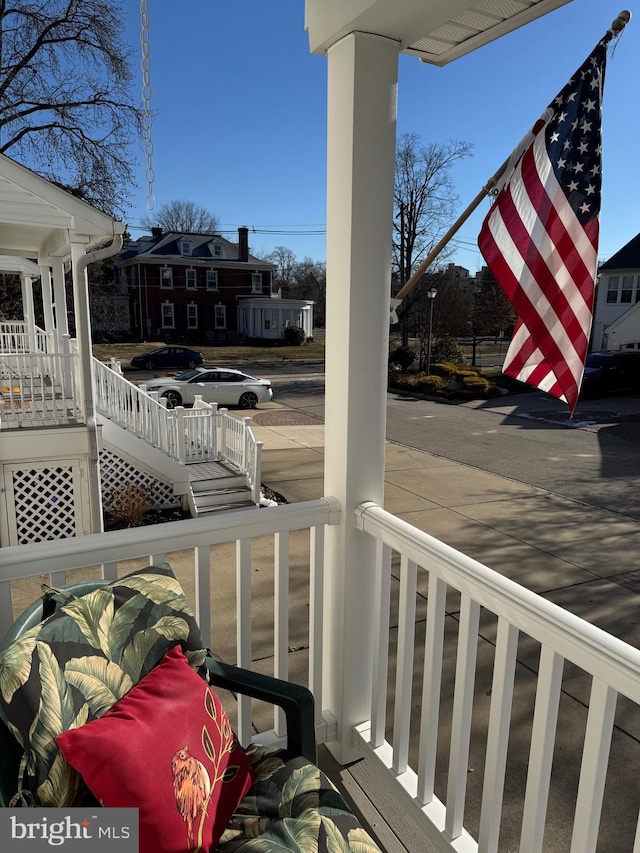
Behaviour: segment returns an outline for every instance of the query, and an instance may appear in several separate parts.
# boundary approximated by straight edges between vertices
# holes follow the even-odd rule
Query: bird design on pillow
[[[186,745],[174,753],[172,760],[173,784],[177,808],[187,826],[188,850],[194,849],[194,824],[198,816],[204,809],[208,800],[211,788],[210,777],[204,765],[190,753],[189,746]]]

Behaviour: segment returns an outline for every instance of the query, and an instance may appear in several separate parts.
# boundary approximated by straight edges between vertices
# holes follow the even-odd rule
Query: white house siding
[[[640,341],[640,312],[632,310],[640,299],[640,274],[638,270],[628,269],[624,270],[613,270],[601,273],[597,293],[591,347],[592,351],[621,348],[622,343]],[[624,339],[619,331],[616,336],[608,335],[608,328],[629,312],[628,322],[625,322]]]

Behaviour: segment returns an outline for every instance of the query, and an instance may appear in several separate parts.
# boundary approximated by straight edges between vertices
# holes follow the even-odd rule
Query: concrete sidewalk
[[[640,547],[640,523],[536,488],[404,446],[386,443],[385,509],[637,648],[640,643],[639,605],[640,571],[635,557]],[[255,412],[253,428],[256,438],[264,442],[262,482],[292,502],[323,496],[324,430],[322,423],[296,422],[296,415],[274,403]],[[572,817],[566,811],[574,797],[582,754],[591,678],[572,665],[566,663],[547,827],[545,851],[568,850]],[[634,780],[640,772],[640,721],[635,706],[622,697],[618,704],[601,831],[603,850],[623,850],[634,833],[638,806]],[[500,850],[518,850],[525,779],[522,768],[528,754],[540,648],[534,641],[524,637],[520,645],[512,718],[521,722],[512,728]],[[477,838],[496,627],[495,617],[482,611],[475,695],[481,699],[474,712],[465,825]],[[447,616],[447,634],[451,639],[443,678],[441,718],[445,731],[450,723],[458,608],[454,595]],[[421,582],[417,601],[416,650],[423,648],[426,612],[426,586]],[[524,416],[556,418],[558,405],[539,410],[539,400],[531,399],[524,407]],[[418,651],[412,730],[419,725],[421,668]],[[482,404],[514,415],[519,403],[507,398]],[[390,686],[394,679],[396,627],[392,602]],[[445,780],[448,755],[445,749],[438,756],[439,777]],[[436,795],[446,800],[444,780]],[[397,597],[398,580],[395,576],[391,587]],[[355,768],[348,781],[355,788]],[[292,673],[299,668],[291,655]],[[366,795],[359,805],[366,812]],[[606,403],[594,408],[606,412]]]

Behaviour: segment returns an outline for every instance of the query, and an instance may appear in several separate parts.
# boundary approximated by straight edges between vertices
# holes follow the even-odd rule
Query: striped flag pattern
[[[596,278],[601,186],[601,108],[608,43],[613,35],[610,31],[598,45],[513,152],[497,186],[497,195],[482,225],[478,245],[490,269],[511,302],[518,316],[502,372],[540,389],[567,403],[572,415],[578,400],[591,327]]]

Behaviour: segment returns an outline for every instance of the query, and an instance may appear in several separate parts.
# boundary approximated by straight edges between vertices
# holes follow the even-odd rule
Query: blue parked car
[[[134,356],[131,360],[131,366],[135,368],[153,369],[176,368],[195,368],[203,363],[203,358],[200,352],[178,346],[165,346],[140,355]]]

